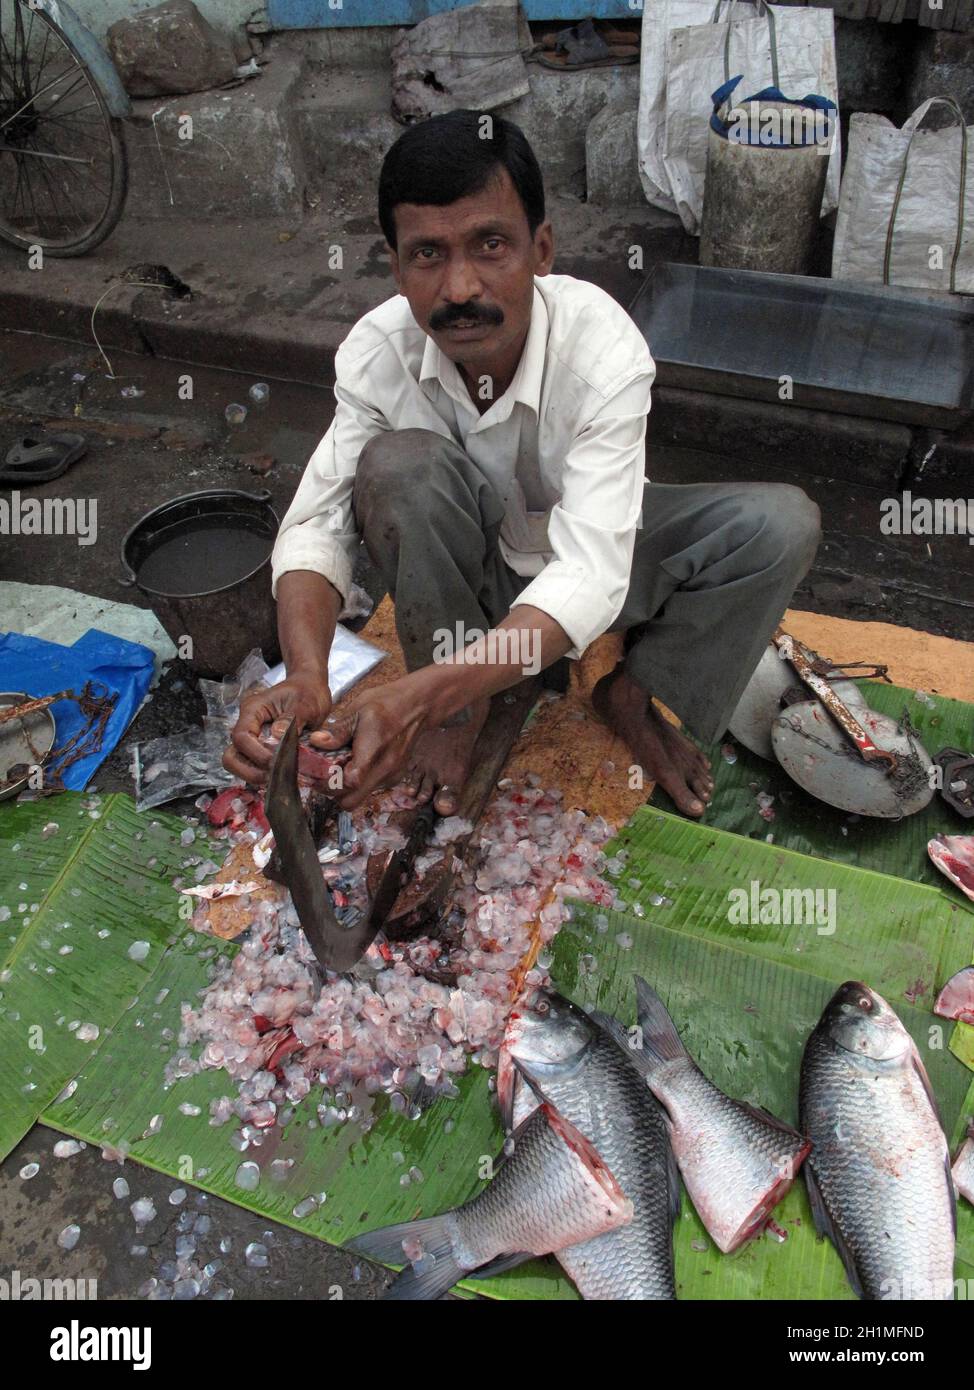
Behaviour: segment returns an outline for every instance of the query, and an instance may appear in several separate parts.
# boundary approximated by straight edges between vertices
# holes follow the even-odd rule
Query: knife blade
[[[380,924],[373,922],[373,914],[364,914],[357,923],[345,928],[337,919],[323,877],[312,832],[299,794],[297,778],[298,732],[297,722],[293,719],[274,754],[265,799],[265,814],[274,834],[283,882],[290,892],[303,931],[320,965],[328,971],[343,972],[351,969],[369,947]]]

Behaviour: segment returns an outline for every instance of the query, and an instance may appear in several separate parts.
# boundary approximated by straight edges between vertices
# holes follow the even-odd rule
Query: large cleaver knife
[[[345,927],[337,920],[322,875],[316,847],[298,789],[297,774],[298,730],[296,721],[292,720],[274,755],[264,803],[265,814],[273,832],[283,881],[290,892],[303,931],[320,965],[328,971],[343,972],[351,969],[369,947],[380,925],[373,915],[365,915],[355,924]]]

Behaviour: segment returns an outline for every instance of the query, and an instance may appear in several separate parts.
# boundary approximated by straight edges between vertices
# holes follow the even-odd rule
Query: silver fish
[[[817,1230],[833,1240],[856,1295],[867,1300],[951,1299],[957,1217],[948,1148],[928,1079],[915,1044],[890,1005],[864,984],[852,981],[839,987],[806,1044],[801,1071],[800,1096],[801,1124],[814,1145],[804,1171]]]
[[[432,1217],[386,1227],[352,1239],[348,1248],[375,1259],[392,1263],[409,1262],[384,1297],[393,1300],[432,1300],[443,1296],[459,1279],[476,1270],[478,1277],[498,1273],[523,1261],[619,1228],[632,1220],[634,1208],[591,1143],[552,1105],[544,1101],[514,1134],[512,1155],[501,1163],[489,1185],[463,1207]]]
[[[634,1214],[631,1224],[556,1252],[556,1257],[586,1300],[663,1300],[676,1298],[671,1230],[679,1207],[679,1179],[669,1146],[662,1111],[611,1038],[584,1010],[555,994],[540,992],[531,1008],[523,1005],[512,1014],[499,1060],[498,1093],[504,1119],[522,1115],[533,1102],[529,1087],[519,1080],[516,1067],[590,1140],[632,1200]]]
[[[784,1198],[810,1149],[809,1143],[791,1127],[761,1108],[729,1098],[702,1073],[685,1047],[661,999],[643,979],[635,976],[639,1028],[628,1032],[613,1020],[613,1034],[665,1110],[675,1157],[692,1202],[711,1237],[723,1253],[730,1253],[762,1229],[771,1211]]]

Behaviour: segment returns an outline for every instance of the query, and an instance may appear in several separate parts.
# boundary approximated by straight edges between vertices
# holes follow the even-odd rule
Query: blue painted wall
[[[276,28],[297,28],[357,27],[414,24],[432,14],[463,7],[464,0],[268,0],[267,6],[272,26]],[[598,0],[521,0],[522,9],[529,20],[574,20],[590,16],[619,19],[635,19],[641,17],[641,0]]]

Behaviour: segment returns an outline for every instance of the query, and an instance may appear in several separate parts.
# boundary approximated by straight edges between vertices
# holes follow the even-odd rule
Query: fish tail
[[[642,1049],[655,1064],[688,1056],[687,1051],[661,998],[643,978],[635,976],[637,999],[637,1016],[642,1035]]]
[[[423,1259],[416,1265],[407,1263],[384,1296],[384,1301],[433,1301],[438,1299],[457,1283],[467,1272],[456,1263],[452,1241],[454,1213],[449,1211],[441,1215],[388,1226],[356,1237],[348,1243],[347,1249],[383,1263],[401,1263],[405,1258],[403,1247],[404,1241],[414,1241],[422,1247]]]

